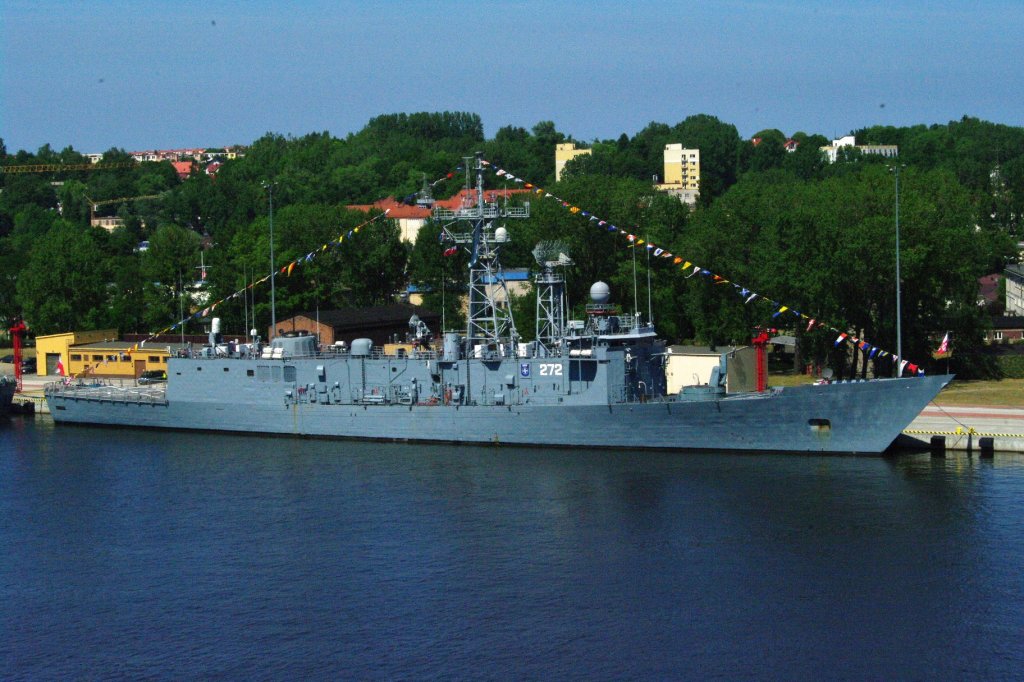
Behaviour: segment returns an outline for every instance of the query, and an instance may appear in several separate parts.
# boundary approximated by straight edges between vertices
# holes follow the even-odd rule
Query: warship
[[[667,346],[638,313],[624,314],[610,301],[609,286],[594,282],[584,320],[568,319],[563,269],[572,260],[555,245],[540,245],[533,251],[540,267],[534,281],[537,296],[534,340],[523,344],[516,329],[500,259],[501,248],[511,240],[505,220],[529,217],[530,203],[486,202],[483,189],[484,163],[466,164],[473,199],[456,209],[434,207],[434,218],[443,225],[444,238],[469,253],[468,308],[465,332],[443,332],[436,337],[419,318],[411,318],[408,338],[379,347],[364,338],[323,347],[308,333],[279,334],[268,342],[224,343],[215,319],[205,348],[168,360],[166,384],[117,386],[94,382],[54,382],[44,392],[56,423],[257,433],[310,437],[594,448],[879,454],[883,452],[953,377],[931,376],[844,381],[770,388],[759,380],[755,390],[730,390],[727,380],[736,353],[723,353],[708,382],[668,392],[666,378]]]

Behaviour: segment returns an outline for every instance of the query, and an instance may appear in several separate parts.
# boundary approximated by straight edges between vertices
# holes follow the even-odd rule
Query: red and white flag
[[[66,372],[62,360],[62,355],[59,355],[56,367],[56,370],[59,376],[65,376]]]
[[[947,332],[944,337],[936,353],[944,354],[949,352],[949,333]]]

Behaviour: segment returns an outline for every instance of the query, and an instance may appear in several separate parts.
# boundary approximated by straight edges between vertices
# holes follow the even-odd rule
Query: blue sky
[[[651,121],[673,124],[694,113],[708,113],[735,125],[745,137],[765,128],[839,135],[864,125],[942,123],[968,115],[1011,125],[1024,125],[1024,1],[961,2],[835,1],[603,2],[321,2],[209,1],[61,2],[6,0],[0,5],[0,134],[9,150],[72,146],[81,151],[245,144],[268,132],[297,135],[326,130],[339,137],[358,130],[372,117],[381,113],[455,110],[479,113],[489,137],[502,125],[531,126],[552,119],[560,131],[586,141],[634,134]]]

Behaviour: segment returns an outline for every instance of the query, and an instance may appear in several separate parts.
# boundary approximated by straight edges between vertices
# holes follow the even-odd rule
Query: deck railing
[[[82,381],[80,382],[52,382],[46,385],[44,391],[47,397],[81,400],[112,402],[158,404],[167,404],[165,383],[140,386],[121,386],[105,381]]]

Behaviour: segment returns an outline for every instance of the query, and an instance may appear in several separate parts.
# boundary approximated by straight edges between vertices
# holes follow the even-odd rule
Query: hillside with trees
[[[221,300],[269,273],[269,202],[272,197],[277,267],[312,252],[367,220],[367,214],[344,207],[392,196],[411,200],[427,180],[436,199],[454,195],[465,183],[464,158],[477,152],[526,181],[763,296],[895,349],[895,181],[892,160],[848,151],[830,166],[817,149],[829,141],[820,134],[766,130],[743,140],[733,125],[700,113],[672,125],[653,122],[632,136],[576,143],[594,151],[567,164],[561,183],[554,184],[554,146],[574,139],[547,120],[527,129],[507,125],[488,140],[476,113],[385,114],[341,139],[325,131],[292,138],[270,133],[251,143],[244,157],[225,161],[214,177],[199,169],[181,181],[169,162],[126,165],[104,170],[0,174],[0,323],[23,317],[37,335],[79,328],[117,327],[121,332],[151,333],[178,321],[181,310],[194,310],[194,285],[203,253],[209,301]],[[937,332],[952,330],[958,343],[953,370],[980,376],[990,370],[979,351],[987,321],[976,302],[978,277],[1002,270],[1024,238],[1024,129],[966,118],[943,125],[865,128],[854,132],[859,144],[899,144],[900,208],[904,354],[926,360]],[[539,240],[566,242],[576,266],[568,271],[570,302],[581,307],[593,280],[609,281],[620,305],[646,310],[649,297],[659,333],[672,342],[743,343],[756,325],[784,325],[762,301],[745,304],[734,288],[688,275],[670,260],[652,259],[647,249],[629,249],[622,238],[541,195],[531,195],[531,219],[512,228],[505,266],[535,267],[530,251]],[[466,257],[443,258],[438,226],[427,223],[415,245],[401,242],[396,224],[381,220],[276,281],[278,317],[318,308],[373,305],[392,301],[410,282],[432,290],[427,303],[439,308],[444,291],[450,327],[458,314],[456,296],[465,279]],[[652,177],[661,176],[666,142],[701,149],[701,195],[694,211],[650,187]],[[792,321],[785,327],[801,341],[796,362],[843,362],[830,334]],[[4,166],[85,164],[88,160],[74,149],[8,152],[0,143]],[[240,297],[216,309],[228,329],[244,330],[246,310]],[[252,301],[260,329],[269,323],[269,289],[256,286]],[[124,225],[111,232],[89,226],[99,201],[102,214],[119,217]],[[530,336],[533,299],[515,302],[527,315],[519,330]],[[131,160],[123,149],[105,153],[104,165]],[[491,187],[520,186],[492,175]],[[798,142],[795,152],[786,151],[787,138]]]

